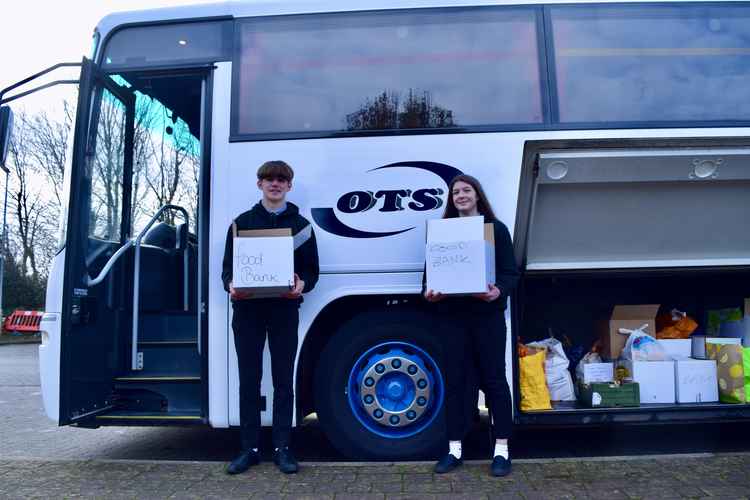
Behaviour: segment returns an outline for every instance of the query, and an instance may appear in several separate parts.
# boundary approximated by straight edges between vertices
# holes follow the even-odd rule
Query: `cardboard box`
[[[602,345],[602,349],[600,352],[605,358],[615,360],[619,357],[626,343],[628,335],[618,333],[619,328],[624,328],[633,330],[638,328],[645,324],[649,325],[644,331],[653,337],[655,334],[655,319],[660,306],[651,304],[653,305],[615,305],[609,321],[603,321],[599,323],[600,338]]]
[[[627,370],[629,379],[639,384],[640,404],[655,403],[675,403],[676,401],[674,361],[635,361],[623,360],[618,363]]]
[[[692,341],[689,339],[659,339],[658,342],[664,349],[667,354],[670,358],[675,360],[682,359],[687,359],[691,357],[692,353]]]
[[[605,362],[603,363],[588,363],[583,365],[583,380],[579,381],[584,384],[601,383],[610,383],[614,381],[614,364],[610,362]]]
[[[712,360],[679,360],[675,362],[675,376],[676,398],[678,403],[711,402],[717,402],[719,398],[716,361]]]
[[[494,228],[491,224],[485,224],[483,216],[428,220],[427,225],[426,266],[426,287],[444,294],[460,295],[486,292],[488,284],[495,284]]]
[[[579,400],[582,405],[589,408],[633,407],[640,406],[639,383],[627,383],[622,385],[610,383],[579,384]]]
[[[235,289],[252,292],[255,297],[267,297],[277,296],[289,291],[294,285],[294,270],[293,239],[291,235],[291,229],[245,230],[237,231],[235,227],[233,241],[234,251],[232,283]]]

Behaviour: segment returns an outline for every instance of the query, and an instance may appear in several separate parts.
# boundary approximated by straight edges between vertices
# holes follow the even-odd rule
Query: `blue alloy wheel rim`
[[[361,424],[371,432],[379,436],[392,439],[400,439],[415,435],[429,426],[437,416],[443,403],[444,395],[444,385],[442,375],[437,364],[427,352],[411,343],[394,341],[380,344],[369,349],[356,361],[349,375],[347,386],[348,401],[352,411]]]

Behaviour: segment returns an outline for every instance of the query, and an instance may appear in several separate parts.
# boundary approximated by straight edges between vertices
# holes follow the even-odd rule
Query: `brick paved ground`
[[[497,479],[487,476],[487,464],[468,464],[452,474],[433,475],[430,464],[339,465],[304,463],[299,474],[290,476],[281,475],[272,464],[264,463],[239,476],[226,476],[223,464],[218,462],[155,462],[133,461],[50,461],[0,460],[0,498],[52,498],[173,498],[178,499],[217,498],[321,498],[338,499],[507,498],[543,499],[556,498],[602,498],[607,500],[645,498],[750,498],[750,453],[700,456],[633,459],[530,461],[515,464],[513,473],[509,478]]]

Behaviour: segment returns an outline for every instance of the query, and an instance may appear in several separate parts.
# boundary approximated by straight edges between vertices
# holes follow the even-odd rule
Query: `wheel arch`
[[[392,293],[373,295],[348,295],[340,297],[328,303],[316,316],[306,334],[301,347],[296,369],[296,387],[295,387],[297,422],[301,422],[303,418],[315,412],[315,389],[314,385],[315,371],[322,352],[331,338],[341,326],[356,316],[365,313],[381,310],[385,312],[391,309],[395,312],[409,310],[417,311],[424,310],[418,294],[396,294]]]

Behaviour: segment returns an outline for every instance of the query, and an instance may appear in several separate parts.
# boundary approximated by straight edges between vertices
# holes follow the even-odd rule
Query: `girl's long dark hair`
[[[495,220],[495,215],[483,189],[480,183],[475,177],[464,174],[460,174],[452,179],[448,187],[448,193],[446,207],[442,218],[454,218],[459,216],[458,211],[453,201],[453,189],[456,183],[460,181],[471,185],[477,194],[477,210],[479,214],[484,216],[486,221]]]

